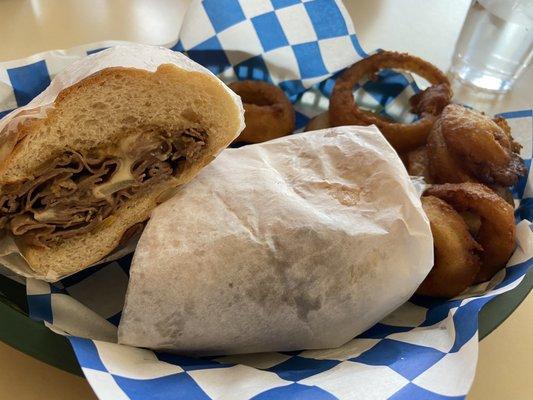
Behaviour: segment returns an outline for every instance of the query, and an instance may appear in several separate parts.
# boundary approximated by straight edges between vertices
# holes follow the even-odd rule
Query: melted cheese
[[[117,157],[120,159],[120,165],[117,171],[112,176],[109,181],[99,185],[96,185],[93,189],[93,195],[97,198],[105,198],[122,189],[129,187],[136,180],[131,172],[131,168],[134,162],[135,162],[134,157],[138,156],[134,150],[138,150],[143,147],[139,145],[144,141],[146,141],[146,138],[142,138],[142,133],[135,133],[137,134],[132,134],[122,139],[116,148],[108,153]]]
[[[99,185],[96,185],[93,189],[93,195],[97,198],[104,198],[109,196],[116,192],[129,186],[136,180],[131,172],[131,168],[134,162],[134,159],[125,158],[121,158],[119,167],[112,176],[109,181]]]
[[[52,208],[50,208],[42,211],[34,212],[34,219],[40,222],[45,222],[56,219],[57,217],[57,211]]]

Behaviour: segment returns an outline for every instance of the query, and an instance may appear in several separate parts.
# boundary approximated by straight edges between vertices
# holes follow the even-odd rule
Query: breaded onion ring
[[[293,132],[295,125],[295,112],[293,106],[283,91],[275,85],[260,81],[243,80],[229,84],[230,88],[241,97],[245,111],[245,121],[246,127],[236,140],[237,142],[259,143],[287,135]]]
[[[429,166],[429,172],[432,180],[436,183],[451,183],[476,182],[477,180],[469,174],[467,170],[461,165],[461,160],[450,152],[442,134],[442,125],[440,117],[435,123],[430,132],[427,143]]]
[[[450,150],[443,134],[443,121],[450,116],[447,115],[448,109],[453,107],[448,106],[443,112],[441,116],[435,123],[429,135],[427,144],[429,164],[429,171],[430,179],[436,183],[449,183],[478,182],[484,177],[480,174],[476,175],[463,165],[467,157],[461,156]],[[501,118],[496,118],[492,120],[501,130],[501,132],[492,125],[492,129],[497,131],[497,136],[503,148],[508,149],[515,155],[510,156],[514,158],[520,158],[515,153],[520,151],[521,145],[515,142],[512,137],[510,128],[505,119]],[[506,201],[514,207],[514,201],[511,192],[508,187],[492,183],[493,179],[486,179],[482,181]],[[514,171],[514,179],[518,179],[519,174],[525,173],[525,169],[519,168]],[[480,118],[480,114],[470,112],[469,115],[474,115],[476,120]],[[465,142],[462,145],[464,152],[468,152]],[[483,117],[485,125],[491,119]],[[469,146],[475,146],[470,141]],[[524,164],[520,159],[519,163]],[[478,167],[474,166],[472,168],[476,169]]]
[[[509,143],[506,147],[510,148],[512,152],[519,154],[522,147],[519,143],[515,142],[513,137],[512,136],[511,129],[509,125],[508,124],[506,119],[501,117],[496,117],[491,120],[495,123],[500,127],[505,135],[508,139]]]
[[[459,214],[464,221],[467,226],[469,231],[472,236],[473,237],[477,236],[478,233],[481,226],[481,218],[476,214],[466,211],[464,211],[459,213]]]
[[[456,157],[460,158],[462,166],[471,174],[483,183],[507,186],[512,186],[518,181],[518,177],[525,174],[526,170],[523,160],[513,150],[512,137],[490,118],[482,114],[458,105],[450,104],[444,109],[440,118],[441,132],[447,147]]]
[[[459,214],[447,203],[433,196],[425,196],[421,198],[424,211],[429,219],[434,242],[435,259],[433,268],[417,290],[417,294],[428,296],[450,298],[458,295],[471,285],[479,271],[481,263],[477,254],[481,251],[481,246],[472,238],[467,226]]]
[[[426,146],[422,146],[418,148],[407,153],[406,160],[407,168],[409,175],[414,176],[419,176],[423,177],[426,183],[432,183],[429,170],[429,162],[428,151]]]
[[[314,117],[309,121],[304,130],[305,131],[310,131],[319,130],[331,127],[329,120],[329,113],[326,111]]]
[[[495,273],[504,268],[515,247],[515,225],[513,207],[485,185],[477,183],[464,183],[460,184],[450,184],[436,185],[427,189],[425,194],[435,196],[447,202],[458,212],[468,211],[479,216],[481,220],[481,224],[477,233],[474,238],[483,247],[482,265],[475,282],[481,282],[491,279]]]
[[[451,101],[451,91],[449,81],[440,70],[428,62],[414,56],[404,53],[384,51],[366,58],[356,63],[346,70],[336,82],[331,96],[329,113],[332,126],[351,125],[376,125],[391,144],[399,152],[409,151],[423,145],[435,120],[445,106]],[[374,113],[360,109],[354,102],[353,91],[354,86],[365,77],[371,78],[381,70],[389,68],[416,73],[434,85],[412,97],[411,101],[413,109],[421,118],[413,123],[401,123],[389,120]]]
[[[509,204],[514,208],[515,206],[513,195],[510,189],[506,187],[495,185],[491,185],[493,186],[487,186],[491,189],[502,198]]]

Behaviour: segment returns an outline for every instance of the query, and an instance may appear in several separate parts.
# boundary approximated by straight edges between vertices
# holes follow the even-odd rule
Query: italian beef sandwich
[[[114,47],[78,61],[59,73],[48,88],[28,105],[9,114],[0,123],[0,227],[2,231],[3,264],[12,265],[15,272],[48,280],[54,280],[94,264],[107,256],[128,239],[139,224],[146,220],[153,208],[174,193],[175,189],[189,181],[240,133],[244,126],[242,102],[217,78],[207,70],[181,54],[167,49],[148,46],[132,45]],[[20,268],[20,260],[12,262],[14,248],[30,269]]]

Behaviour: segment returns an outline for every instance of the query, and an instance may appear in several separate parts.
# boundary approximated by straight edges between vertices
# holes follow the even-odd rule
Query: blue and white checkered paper
[[[123,305],[131,256],[80,272],[53,285],[35,280],[27,280],[28,302],[32,318],[42,321],[56,332],[68,335],[83,371],[100,399],[386,399],[462,399],[468,391],[474,376],[478,348],[477,315],[482,306],[499,294],[511,290],[519,284],[533,263],[533,243],[530,222],[533,218],[533,176],[523,178],[514,189],[517,207],[518,231],[518,247],[508,266],[490,282],[472,288],[468,293],[449,301],[442,301],[414,298],[375,326],[348,343],[336,349],[256,354],[197,359],[129,347],[116,344],[116,332]],[[327,109],[329,96],[337,73],[366,55],[360,46],[349,18],[341,3],[331,0],[273,0],[269,1],[205,0],[191,5],[177,43],[169,46],[177,51],[183,51],[227,81],[238,79],[263,79],[281,86],[296,104],[298,128],[304,126],[309,117]],[[51,77],[63,67],[89,53],[114,44],[109,42],[69,50],[44,53],[26,59],[0,64],[0,116],[14,108],[26,104],[49,84]],[[356,94],[357,99],[382,113],[408,120],[406,101],[417,89],[411,77],[385,71],[380,80],[363,84]],[[533,137],[533,115],[530,109],[504,113],[523,147],[522,155],[530,169]]]

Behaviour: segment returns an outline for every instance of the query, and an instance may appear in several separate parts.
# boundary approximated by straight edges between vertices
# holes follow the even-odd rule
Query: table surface
[[[104,40],[126,40],[152,44],[171,43],[177,36],[188,0],[1,0],[0,5],[0,61],[12,60],[43,51],[64,48]],[[428,1],[424,0],[362,0],[344,2],[354,21],[356,31],[366,51],[379,48],[410,52],[428,59],[444,70],[448,68],[454,45],[471,0]],[[533,336],[527,333],[533,325],[533,297],[531,293],[512,315],[498,328],[480,343],[478,367],[469,400],[506,399],[522,400],[533,398],[533,387],[528,379],[531,375],[531,357],[533,353]],[[0,397],[21,399],[96,399],[85,380],[40,362],[0,342]],[[528,92],[533,74],[530,68],[517,84],[513,92],[500,102],[499,106],[502,111],[518,98],[527,99],[530,105],[532,98]]]

